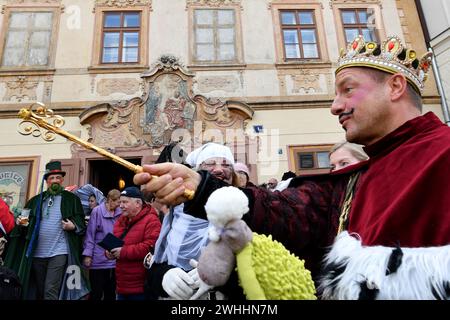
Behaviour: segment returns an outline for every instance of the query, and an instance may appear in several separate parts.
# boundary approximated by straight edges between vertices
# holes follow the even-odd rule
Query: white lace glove
[[[162,282],[162,286],[166,293],[172,298],[180,300],[187,300],[193,295],[194,291],[191,286],[194,286],[194,281],[189,274],[180,268],[173,268],[168,271],[164,274]]]
[[[192,259],[191,258],[190,263],[190,264],[194,269],[189,272],[195,282],[195,289],[199,288],[195,294],[191,296],[190,300],[196,300],[200,298],[203,294],[209,291],[209,290],[213,288],[213,286],[211,286],[202,281],[199,276],[197,266],[198,266],[198,262],[196,260]]]

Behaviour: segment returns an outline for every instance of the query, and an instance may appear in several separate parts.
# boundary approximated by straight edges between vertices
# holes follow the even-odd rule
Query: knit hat
[[[125,188],[121,193],[121,196],[125,196],[131,198],[137,198],[143,200],[143,197],[141,192],[137,187],[133,186]]]
[[[234,164],[234,171],[236,172],[241,171],[246,173],[249,178],[250,176],[250,172],[248,167],[243,163],[240,163],[238,162]]]
[[[44,180],[46,180],[49,175],[56,174],[60,174],[64,177],[66,173],[67,172],[62,171],[61,166],[61,162],[59,161],[53,161],[46,164],[46,170],[44,176]]]
[[[226,146],[211,142],[207,143],[188,154],[186,158],[186,162],[193,168],[198,169],[200,165],[205,161],[211,158],[220,157],[224,158],[234,165],[234,158],[230,148]]]

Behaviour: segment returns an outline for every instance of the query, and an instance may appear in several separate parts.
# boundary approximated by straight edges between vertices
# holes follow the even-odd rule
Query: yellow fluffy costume
[[[217,190],[211,195],[205,206],[208,219],[213,226],[210,230],[210,237],[211,241],[203,251],[198,263],[199,276],[206,286],[213,287],[223,285],[228,279],[232,270],[236,266],[239,278],[239,284],[243,289],[247,299],[252,300],[288,300],[307,299],[312,300],[316,299],[314,285],[310,272],[304,268],[304,261],[293,255],[279,242],[272,240],[271,236],[260,235],[252,232],[241,218],[248,210],[248,200],[244,193],[235,187],[226,187]]]

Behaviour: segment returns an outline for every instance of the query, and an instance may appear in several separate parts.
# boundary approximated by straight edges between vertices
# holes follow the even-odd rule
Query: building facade
[[[433,51],[435,58],[435,67],[439,74],[439,78],[436,79],[440,82],[441,91],[440,92],[441,98],[446,100],[442,104],[444,120],[450,127],[450,80],[448,76],[450,73],[450,1],[440,0],[432,1],[416,0],[419,13],[422,18],[422,24],[424,31],[425,39],[428,45]]]
[[[65,119],[63,129],[75,136],[103,148],[135,164],[153,163],[168,141],[179,141],[188,151],[202,143],[209,141],[226,143],[232,147],[238,161],[250,164],[253,183],[262,183],[289,170],[301,175],[328,171],[328,151],[330,146],[344,138],[344,132],[329,110],[334,94],[334,72],[340,50],[360,32],[368,40],[379,40],[394,33],[419,53],[427,51],[414,0],[135,0],[0,0],[2,10],[0,16],[0,132],[4,138],[0,142],[0,159],[5,178],[0,183],[6,189],[15,188],[17,205],[37,191],[46,163],[53,159],[61,160],[67,173],[66,185],[91,183],[105,192],[122,182],[131,183],[133,173],[59,135],[45,142],[46,133],[23,125],[17,115],[19,110],[39,101]],[[424,112],[431,110],[443,119],[435,82],[431,74],[424,95]]]

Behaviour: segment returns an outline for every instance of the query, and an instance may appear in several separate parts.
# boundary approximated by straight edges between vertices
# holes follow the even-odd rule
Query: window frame
[[[100,55],[99,60],[101,65],[118,65],[116,64],[124,65],[129,64],[136,65],[140,65],[141,56],[140,58],[142,31],[141,33],[142,21],[142,11],[110,11],[104,10],[106,11],[102,11],[102,21],[101,38]],[[127,32],[138,32],[138,47],[137,45],[138,52],[137,56],[138,58],[136,62],[122,62],[123,39],[123,34]],[[103,62],[104,38],[104,33],[116,33],[119,32],[118,62]],[[139,14],[139,27],[131,27],[129,28],[123,27],[124,19],[126,13],[135,13]],[[120,14],[120,27],[114,27],[108,28],[105,32],[105,20],[107,14],[116,13],[116,12]]]
[[[334,16],[339,48],[347,48],[346,38],[341,15],[341,10],[352,9],[358,9],[373,10],[375,17],[376,33],[377,39],[385,39],[386,37],[385,28],[382,15],[381,8],[381,4],[376,0],[370,0],[365,3],[360,3],[362,2],[355,0],[353,1],[343,0],[332,1],[332,6],[333,16]]]
[[[318,165],[318,159],[317,154],[323,152],[327,152],[328,154],[334,144],[321,144],[319,145],[288,145],[288,153],[289,157],[288,160],[289,170],[295,172],[297,176],[304,176],[318,174],[329,173],[332,167],[320,168]],[[313,153],[314,157],[314,168],[301,168],[299,163],[300,157],[300,153]]]
[[[4,7],[4,17],[2,25],[2,30],[6,30],[0,34],[0,72],[15,72],[19,73],[28,72],[37,72],[41,71],[46,72],[50,71],[54,72],[55,64],[60,17],[62,9],[60,4],[47,4],[45,5],[10,5]],[[35,65],[29,66],[25,65],[19,66],[3,66],[3,56],[5,52],[7,38],[9,31],[9,27],[12,13],[16,12],[19,13],[31,12],[35,13],[44,12],[51,12],[52,14],[51,33],[49,46],[47,54],[47,65]]]
[[[317,23],[315,14],[314,9],[291,9],[293,10],[285,9],[280,9],[279,12],[279,17],[281,32],[282,43],[283,51],[283,55],[284,61],[291,61],[314,60],[321,61],[321,51],[318,34],[317,27]],[[286,54],[286,45],[284,37],[284,30],[297,30],[298,40],[299,38],[298,46],[300,50],[300,58],[288,58]],[[306,29],[309,30],[314,30],[316,41],[315,43],[318,55],[317,57],[311,57],[305,58],[304,55],[302,38],[301,31]],[[286,12],[293,12],[296,20],[296,25],[283,25],[282,20],[282,14]],[[310,12],[313,20],[313,24],[309,24],[302,25],[299,20],[299,16],[297,15],[301,12]]]
[[[149,34],[150,12],[151,8],[147,5],[130,5],[123,7],[114,7],[98,4],[95,8],[94,26],[93,31],[92,44],[91,65],[87,68],[90,73],[128,73],[143,72],[149,68],[148,60],[149,50],[148,46],[149,40]],[[103,33],[104,35],[103,29],[105,13],[113,13],[115,12],[122,13],[135,12],[140,14],[140,28],[139,35],[138,58],[138,62],[107,62],[103,63]]]
[[[194,9],[193,22],[194,31],[193,29],[194,42],[193,55],[195,63],[208,63],[212,64],[225,63],[232,63],[236,62],[237,58],[236,41],[236,12],[232,9],[225,9],[221,8],[217,9],[210,8],[198,9]],[[202,43],[197,42],[197,38],[196,34],[198,29],[212,29],[213,33],[213,42],[214,56],[213,60],[199,60],[198,57],[197,46]],[[220,46],[218,31],[224,26],[227,26],[229,30],[231,25],[234,33],[233,38],[234,55],[233,59],[227,60],[219,60]],[[201,10],[206,11],[212,11],[213,15],[212,20],[212,24],[208,25],[201,25],[197,24],[196,12]],[[218,11],[231,11],[233,14],[233,23],[220,25],[218,23]]]
[[[285,66],[300,64],[323,65],[328,65],[330,63],[324,25],[322,4],[318,2],[300,3],[296,0],[285,0],[283,1],[275,1],[271,3],[270,7],[272,11],[273,26],[275,42],[276,66],[282,68]],[[319,56],[318,58],[290,58],[286,59],[284,44],[284,38],[282,32],[281,11],[294,11],[292,10],[301,11],[312,11],[315,24],[316,43],[317,45]]]
[[[339,10],[341,17],[343,31],[346,43],[348,44],[354,40],[354,38],[347,42],[347,38],[345,30],[348,29],[358,29],[358,34],[362,34],[362,29],[368,29],[368,23],[364,24],[359,21],[359,12],[365,12],[369,17],[369,8],[343,8]],[[348,24],[344,23],[344,21],[343,16],[344,12],[353,12],[355,15],[357,22],[353,24]],[[378,30],[377,32],[376,28],[374,34],[375,38],[374,42],[379,42]]]
[[[210,69],[223,68],[240,68],[244,67],[243,55],[242,34],[241,12],[241,8],[240,4],[231,4],[218,7],[199,4],[188,4],[188,21],[189,53],[189,67],[195,68],[197,67]],[[213,61],[197,60],[196,47],[195,11],[197,10],[233,10],[234,14],[234,45],[235,55],[234,60],[219,60]],[[214,50],[216,51],[217,47],[215,42]],[[213,30],[215,34],[217,29]]]

